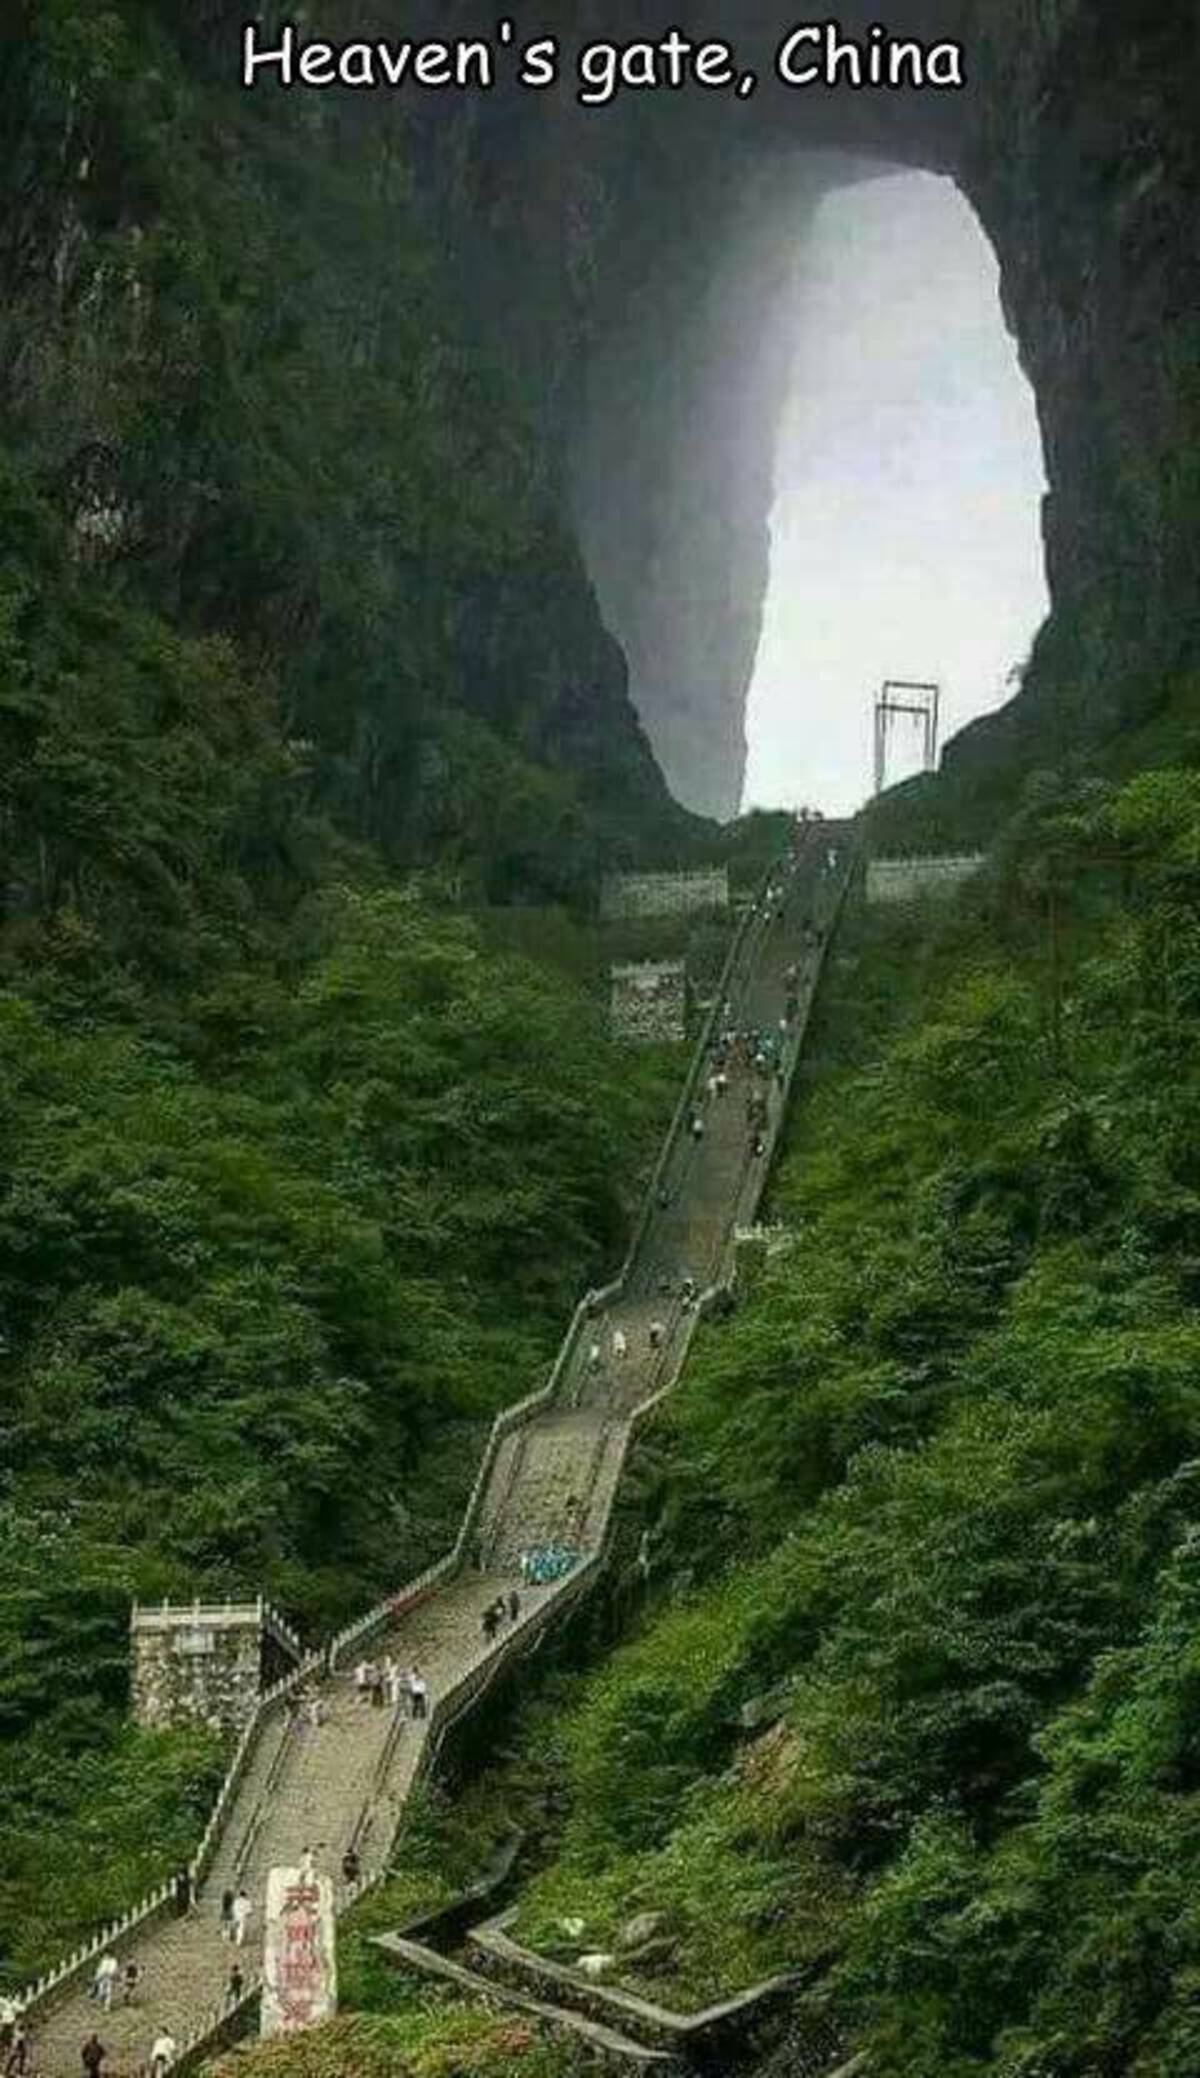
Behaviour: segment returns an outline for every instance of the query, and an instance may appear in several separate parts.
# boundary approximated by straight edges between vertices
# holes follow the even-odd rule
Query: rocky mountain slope
[[[491,94],[239,91],[240,9],[224,1],[90,6],[60,0],[20,10],[5,33],[4,404],[9,432],[93,559],[195,623],[230,630],[277,674],[288,730],[320,745],[323,794],[361,830],[440,847],[485,816],[498,740],[523,768],[567,770],[609,824],[682,845],[626,699],[621,640],[644,727],[678,797],[713,814],[736,808],[744,756],[742,719],[764,595],[773,441],[798,310],[779,255],[827,187],[887,161],[929,166],[958,178],[998,251],[1007,313],[1038,400],[1050,487],[1044,526],[1055,610],[1015,705],[955,746],[948,765],[985,814],[1016,771],[1074,742],[1093,744],[1186,691],[1194,665],[1195,215],[1195,28],[1180,2],[1021,6],[909,0],[888,23],[894,34],[961,38],[969,83],[961,93],[786,90],[771,75],[786,10],[759,0],[739,12],[737,51],[762,74],[755,97],[626,93],[599,110],[575,106],[569,68],[581,38],[659,33],[638,5],[557,7],[566,84],[544,95],[501,82]],[[327,37],[495,31],[479,0],[404,8],[330,0],[318,26]],[[731,33],[711,3],[687,27]],[[869,10],[843,9],[845,34],[864,34]],[[545,829],[537,786],[524,822]]]

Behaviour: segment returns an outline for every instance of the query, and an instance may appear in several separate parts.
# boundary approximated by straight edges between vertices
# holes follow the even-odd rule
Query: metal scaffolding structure
[[[889,733],[894,723],[902,716],[913,717],[923,724],[923,770],[931,772],[936,769],[939,723],[940,687],[938,683],[887,679],[876,701],[874,712],[874,783],[876,796],[882,792],[885,784]]]

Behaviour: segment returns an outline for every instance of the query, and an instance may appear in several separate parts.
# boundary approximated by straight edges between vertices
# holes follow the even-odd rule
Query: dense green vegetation
[[[251,102],[208,65],[193,10],[132,0],[37,0],[0,26],[0,1120],[0,1971],[18,1981],[140,1893],[195,1839],[221,1756],[205,1738],[145,1739],[123,1730],[130,1597],[272,1593],[313,1637],[447,1544],[491,1414],[537,1382],[580,1288],[619,1261],[636,1192],[675,1096],[680,1063],[671,1053],[618,1059],[605,1038],[598,978],[614,947],[582,921],[600,863],[695,827],[670,809],[624,701],[621,670],[578,575],[532,436],[502,382],[461,336],[409,173],[406,138],[340,111]],[[554,644],[593,663],[559,712]]]
[[[830,1988],[843,2024],[895,2078],[1111,2074],[1180,2078],[1196,2069],[1195,1750],[1196,1464],[1200,1439],[1200,1054],[1200,777],[1182,768],[1060,794],[1040,783],[987,874],[947,919],[853,916],[830,976],[809,1082],[773,1194],[793,1243],[731,1325],[708,1333],[673,1411],[658,1533],[659,1571],[680,1581],[628,1643],[579,1686],[562,1732],[569,1815],[558,1851],[523,1895],[526,1935],[554,1946],[567,1913],[585,1918],[588,1945],[605,1946],[632,1910],[665,1910],[677,1947],[654,1963],[654,1989],[684,1999],[803,1957],[834,1956]]]
[[[445,1547],[471,1477],[486,1418],[537,1380],[580,1288],[619,1259],[634,1194],[674,1095],[679,1068],[672,1051],[631,1064],[608,1045],[597,999],[522,960],[483,952],[469,923],[400,889],[330,888],[297,925],[309,952],[294,968],[238,967],[171,1003],[173,1039],[154,1021],[104,1022],[74,1001],[70,969],[65,1004],[10,987],[0,998],[3,1075],[0,1281],[5,1329],[0,1721],[7,1736],[87,1747],[112,1736],[127,1678],[124,1627],[130,1596],[271,1592],[318,1633]],[[26,1862],[22,1841],[61,1806],[61,1774],[6,1782],[5,1877]],[[21,1879],[0,1897],[11,1939],[28,1903]]]
[[[214,2074],[239,2074],[239,2078],[341,2078],[349,2071],[357,2078],[510,2078],[570,2078],[590,2067],[569,2043],[547,2037],[524,2019],[503,2016],[431,1989],[410,1987],[402,2006],[392,2015],[355,2014],[287,2043],[264,2044],[212,2067]]]
[[[68,557],[61,522],[15,466],[0,468],[0,805],[4,837],[0,961],[0,1732],[9,1744],[0,1822],[0,1948],[21,1975],[161,1873],[168,1850],[191,1839],[214,1759],[190,1740],[141,1748],[159,1855],[149,1864],[132,1747],[114,1742],[124,1701],[129,1597],[270,1591],[317,1632],[442,1549],[461,1503],[488,1416],[536,1381],[580,1287],[620,1258],[632,1198],[674,1097],[680,1064],[670,1052],[631,1064],[608,1046],[596,983],[604,952],[577,920],[540,939],[470,922],[441,877],[401,883],[324,822],[268,699],[221,639],[184,634]],[[93,1871],[72,1889],[57,1879],[83,1856]],[[105,1791],[97,1756],[111,1749],[114,1774]]]

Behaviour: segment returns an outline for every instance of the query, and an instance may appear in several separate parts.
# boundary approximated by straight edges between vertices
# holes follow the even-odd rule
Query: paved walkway
[[[682,1136],[620,1299],[594,1323],[601,1361],[594,1365],[585,1333],[555,1405],[504,1440],[483,1499],[477,1550],[485,1571],[460,1573],[410,1610],[369,1650],[421,1668],[435,1698],[507,1651],[514,1633],[508,1623],[490,1645],[483,1636],[482,1613],[500,1595],[518,1591],[524,1628],[564,1587],[528,1588],[519,1579],[521,1552],[551,1543],[593,1553],[605,1535],[635,1408],[675,1380],[695,1322],[678,1297],[685,1277],[702,1290],[722,1276],[734,1228],[750,1220],[764,1184],[765,1159],[753,1154],[746,1109],[748,1092],[761,1086],[752,1068],[733,1069],[727,1094],[705,1101],[703,1138]],[[279,1714],[263,1732],[224,1826],[213,1865],[191,1915],[153,1927],[133,1948],[144,1972],[137,2006],[104,2013],[78,1988],[32,2022],[36,2070],[45,2078],[78,2078],[80,2045],[95,2025],[110,2054],[106,2078],[140,2071],[154,2035],[165,2025],[181,2043],[220,2006],[234,1952],[218,1931],[218,1905],[224,1887],[244,1883],[255,1909],[240,1959],[249,1980],[261,1969],[261,1911],[269,1868],[296,1862],[305,1845],[315,1848],[319,1868],[335,1877],[353,1840],[368,1871],[386,1862],[401,1810],[420,1763],[428,1729],[359,1700],[349,1670],[321,1684],[324,1720],[318,1727]],[[782,912],[756,928],[745,968],[731,983],[734,1025],[775,1029],[784,1010],[786,969],[801,965],[801,1030],[816,977],[817,955],[803,944],[802,921],[830,913],[836,889],[814,841],[786,883]],[[662,1347],[652,1347],[649,1329],[658,1320],[667,1330]],[[770,1095],[773,1121],[786,1098],[776,1085]],[[626,1337],[624,1357],[612,1352],[617,1329]]]

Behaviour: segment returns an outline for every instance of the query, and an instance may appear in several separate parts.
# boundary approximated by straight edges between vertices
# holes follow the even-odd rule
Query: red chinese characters
[[[278,1964],[277,1992],[282,2013],[283,2032],[288,2032],[309,2026],[320,1994],[322,1977],[320,1942],[319,1893],[315,1885],[298,1884],[287,1887],[283,1902],[283,1951]]]

